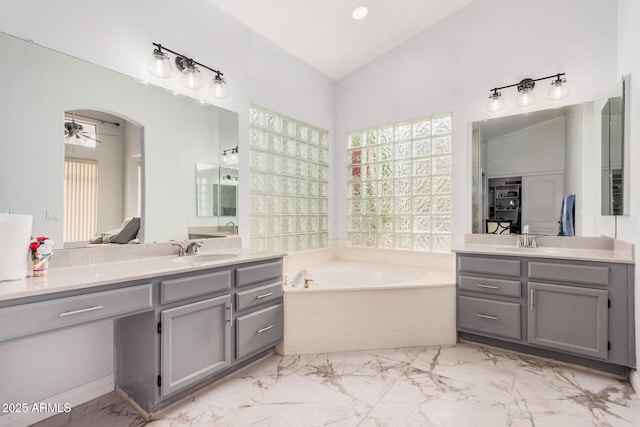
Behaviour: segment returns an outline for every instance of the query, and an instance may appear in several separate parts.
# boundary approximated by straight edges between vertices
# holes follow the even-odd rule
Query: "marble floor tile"
[[[387,392],[404,371],[408,364],[362,352],[339,352],[341,353],[322,354],[301,368],[296,371],[296,373],[310,380],[318,383],[344,394],[372,405],[378,402],[383,395]]]
[[[266,391],[262,399],[246,403],[233,409],[220,407],[218,401],[198,399],[160,415],[158,419],[148,424],[149,427],[190,427],[211,426],[228,427],[263,426],[329,426],[356,427],[370,410],[372,406],[309,380],[296,374],[291,374]]]
[[[410,367],[367,416],[361,425],[362,427],[401,426],[450,427],[465,426],[484,427],[505,426],[512,397],[506,394],[492,392],[477,386]]]
[[[414,368],[471,384],[498,393],[510,395],[512,391],[514,378],[519,358],[513,353],[496,349],[466,344],[460,344],[452,346],[443,346],[429,347],[410,365]]]
[[[159,427],[235,427],[254,426],[277,427],[333,426],[356,427],[431,427],[574,427],[625,427],[640,426],[640,399],[628,383],[594,373],[502,350],[461,343],[454,346],[391,349],[295,356],[271,355],[233,374],[154,416],[148,423],[114,393],[109,394],[37,424],[41,427],[77,426],[106,427],[142,426]]]
[[[146,421],[139,413],[124,400],[114,392],[108,394],[73,408],[71,412],[59,414],[37,423],[36,426],[43,427],[59,427],[63,426],[80,427],[136,427],[145,425]],[[0,418],[0,426],[3,422]]]
[[[409,348],[386,349],[370,350],[366,350],[362,352],[370,354],[375,356],[409,364],[413,363],[420,354],[427,350],[427,347],[407,347]]]

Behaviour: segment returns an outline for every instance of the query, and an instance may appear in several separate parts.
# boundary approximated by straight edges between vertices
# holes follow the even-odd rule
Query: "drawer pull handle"
[[[89,312],[99,310],[105,308],[101,305],[97,306],[94,306],[82,309],[70,311],[67,311],[59,314],[59,317],[62,317],[74,315]]]
[[[262,295],[257,296],[256,299],[262,299],[273,295],[274,293],[272,292],[267,293]]]
[[[257,333],[260,334],[269,330],[273,328],[274,326],[275,325],[272,325],[268,326],[264,328],[257,330]]]
[[[481,314],[476,314],[476,318],[477,317],[485,319],[494,320],[499,320],[499,318],[494,316],[485,315]]]
[[[489,289],[499,289],[499,287],[497,286],[481,284],[476,284],[477,287]]]

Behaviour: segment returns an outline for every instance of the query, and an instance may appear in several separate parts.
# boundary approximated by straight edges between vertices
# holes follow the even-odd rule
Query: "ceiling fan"
[[[75,111],[71,111],[71,121],[64,121],[64,134],[65,142],[77,145],[86,145],[90,141],[94,141],[97,143],[102,143],[102,141],[98,140],[96,132],[90,132],[84,128],[84,126],[80,123],[76,122],[75,117]],[[113,122],[107,122],[118,127],[120,123]],[[113,136],[115,135],[104,134],[100,135]]]

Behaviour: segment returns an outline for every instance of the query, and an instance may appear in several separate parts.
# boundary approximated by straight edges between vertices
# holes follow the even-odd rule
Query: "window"
[[[72,242],[89,240],[97,234],[97,206],[98,184],[98,161],[66,158],[64,165],[64,221],[63,238],[64,242]]]
[[[450,252],[452,243],[451,226],[452,118],[451,113],[403,122],[348,133],[348,242],[350,246],[441,252]]]
[[[250,186],[251,208],[251,247],[255,249],[263,249],[288,252],[327,247],[328,243],[328,149],[327,130],[269,111],[253,104],[250,108],[250,132],[251,182]]]

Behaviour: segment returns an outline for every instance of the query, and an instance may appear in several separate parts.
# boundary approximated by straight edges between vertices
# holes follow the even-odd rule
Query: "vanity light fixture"
[[[238,185],[238,176],[224,175],[221,178],[221,182],[222,184],[231,185]]]
[[[238,146],[235,147],[230,149],[224,150],[223,151],[222,159],[223,163],[236,163],[238,160]]]
[[[548,91],[547,95],[549,100],[554,102],[559,101],[567,97],[570,92],[566,79],[563,77],[566,73],[559,73],[549,76],[536,79],[526,78],[517,83],[495,88],[490,90],[491,93],[487,105],[487,110],[493,113],[498,112],[504,109],[506,105],[505,101],[502,97],[500,90],[512,87],[517,87],[518,93],[516,100],[516,106],[524,108],[530,106],[535,102],[535,82],[548,79],[554,78]]]
[[[147,65],[147,71],[154,76],[165,79],[171,77],[173,71],[168,53],[175,55],[174,63],[180,74],[180,80],[185,87],[192,90],[198,90],[202,88],[203,84],[203,80],[200,69],[201,67],[215,73],[209,85],[209,92],[211,96],[217,99],[222,99],[228,97],[228,89],[222,72],[209,67],[194,60],[184,55],[167,48],[157,43],[152,43],[155,47]]]

